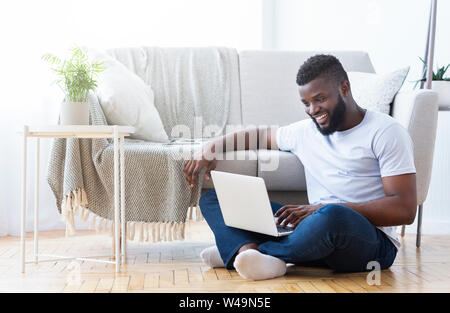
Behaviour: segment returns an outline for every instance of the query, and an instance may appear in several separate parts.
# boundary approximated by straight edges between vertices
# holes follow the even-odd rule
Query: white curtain
[[[39,0],[0,1],[0,38],[2,46],[0,54],[0,150],[0,235],[18,235],[20,230],[22,163],[22,139],[17,133],[25,125],[55,124],[59,113],[59,103],[63,95],[56,86],[50,86],[54,79],[47,65],[39,57],[48,52],[63,56],[73,44],[102,48],[141,46],[226,46],[241,49],[260,49],[262,44],[262,0],[162,0],[158,1],[124,0]],[[64,225],[57,214],[55,201],[45,179],[51,139],[41,139],[40,186],[40,212],[39,221],[41,230],[62,229]],[[35,140],[29,140],[28,170],[27,230],[32,230],[33,221],[35,157]]]

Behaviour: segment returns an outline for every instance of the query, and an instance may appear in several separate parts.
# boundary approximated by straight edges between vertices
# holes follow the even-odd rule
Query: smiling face
[[[306,112],[311,118],[316,125],[319,131],[324,135],[328,135],[334,133],[344,122],[346,110],[346,104],[339,91],[339,87],[333,82],[323,77],[319,77],[306,84],[299,87],[300,96]]]

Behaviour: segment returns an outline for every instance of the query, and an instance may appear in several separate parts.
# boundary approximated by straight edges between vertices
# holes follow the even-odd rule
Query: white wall
[[[412,67],[402,89],[411,89],[414,85],[413,81],[421,76],[422,64],[418,58],[424,55],[430,5],[430,1],[420,0],[316,0],[312,1],[286,0],[265,0],[266,9],[271,7],[272,14],[267,14],[266,23],[272,25],[271,35],[264,38],[263,46],[276,50],[363,50],[368,52],[377,73],[385,73],[407,65]],[[445,193],[441,185],[450,186],[450,174],[441,155],[436,155],[442,168],[434,167],[431,186],[435,188],[428,193],[428,200],[424,203],[423,233],[450,233],[449,190]],[[435,64],[443,65],[450,63],[450,1],[438,0],[435,53]],[[444,148],[448,156],[450,152],[448,143],[449,129],[446,125],[441,125],[437,144],[442,146],[435,152],[440,153]],[[407,232],[416,232],[416,223],[406,228]],[[440,175],[441,170],[446,170],[447,176]],[[442,145],[447,138],[447,144]],[[268,24],[264,28],[271,28]]]
[[[67,49],[74,44],[102,48],[141,46],[226,46],[240,49],[260,49],[262,40],[261,29],[262,21],[261,0],[144,0],[17,0],[0,2],[0,39],[2,44],[0,62],[0,140],[2,144],[0,158],[0,235],[11,234],[18,235],[21,204],[21,167],[22,149],[20,137],[15,133],[24,124],[55,124],[59,113],[59,105],[62,95],[56,86],[50,87],[53,78],[48,66],[40,59],[43,54],[48,52],[63,56]],[[44,178],[51,140],[41,140],[41,188],[40,192],[41,202],[40,229],[52,229],[64,227],[56,212],[55,200]],[[34,171],[29,175],[28,212],[28,220],[27,229],[31,231],[33,223],[33,193]],[[34,140],[30,140],[29,149],[29,169],[34,169]]]
[[[436,138],[432,174],[429,191],[425,202],[423,205],[423,232],[426,233],[443,234],[441,233],[450,234],[450,149],[449,145],[450,125],[450,111],[440,111],[438,114],[438,126]],[[410,230],[412,231],[416,225],[412,225]]]
[[[369,52],[376,71],[380,73],[388,72],[403,66],[411,66],[411,70],[405,87],[412,88],[413,84],[408,82],[419,78],[422,66],[419,56],[423,58],[424,54],[430,2],[425,0],[315,0],[274,0],[276,14],[273,21],[275,32],[272,43],[266,45],[277,50],[363,50]],[[436,41],[435,60],[438,64],[450,63],[450,1],[444,0],[438,0],[438,6]]]

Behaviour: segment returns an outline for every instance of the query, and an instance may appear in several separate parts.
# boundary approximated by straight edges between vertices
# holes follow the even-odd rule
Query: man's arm
[[[395,226],[399,225],[412,224],[415,218],[417,206],[416,187],[416,174],[405,174],[387,177],[383,177],[382,181],[385,197],[370,201],[361,203],[335,203],[344,205],[356,211],[365,217],[375,226]],[[284,226],[290,223],[294,228],[303,220],[325,204],[319,205],[285,205],[276,212],[275,216],[279,218],[277,222]]]
[[[273,127],[253,127],[222,136],[205,144],[202,154],[211,153],[211,157],[215,156],[219,153],[230,151],[249,150],[255,150],[260,148],[271,149],[279,149],[276,140],[276,134],[277,128]]]
[[[409,224],[413,224],[416,214],[417,207],[416,184],[416,174],[405,174],[381,178],[382,180],[383,188],[386,196],[382,198],[362,203],[343,203],[343,205],[350,207],[365,217],[375,226],[392,226]]]
[[[209,180],[210,171],[215,168],[216,160],[217,155],[228,151],[249,150],[254,150],[262,148],[267,149],[278,149],[276,138],[277,127],[253,127],[225,135],[206,143],[202,148],[201,155],[197,156],[192,159],[187,161],[184,166],[183,173],[186,180],[191,187],[195,186],[198,181],[198,175],[203,168],[206,168],[205,179]]]

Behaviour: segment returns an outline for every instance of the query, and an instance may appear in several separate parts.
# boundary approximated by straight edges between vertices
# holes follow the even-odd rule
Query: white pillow
[[[363,108],[384,113],[389,114],[390,110],[390,106],[395,96],[401,87],[409,71],[409,66],[386,74],[378,74],[358,72],[347,72],[349,78],[352,94],[357,104]]]
[[[159,113],[154,105],[154,95],[150,86],[134,73],[129,70],[117,60],[105,53],[92,49],[85,49],[90,60],[103,62],[104,71],[97,74],[97,87],[96,92],[107,121],[111,125],[127,125],[135,127],[136,131],[131,138],[155,142],[168,142],[168,137],[164,129]]]

